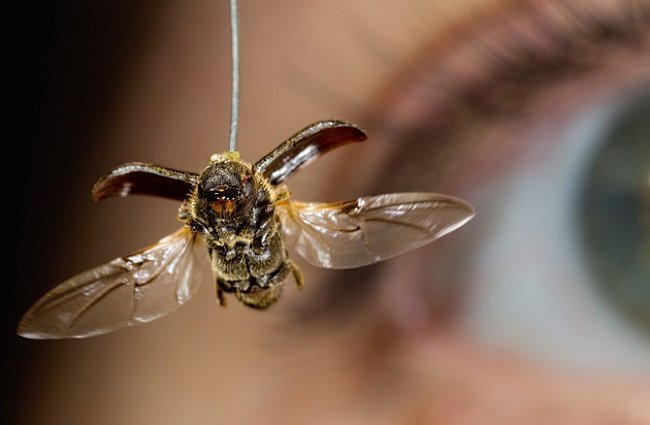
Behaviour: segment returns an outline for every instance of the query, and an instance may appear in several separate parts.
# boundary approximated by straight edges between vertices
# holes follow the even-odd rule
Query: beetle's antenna
[[[239,113],[240,94],[239,51],[238,18],[238,9],[237,0],[230,0],[231,31],[232,53],[232,86],[231,109],[230,135],[229,146],[230,151],[237,151],[237,140]]]

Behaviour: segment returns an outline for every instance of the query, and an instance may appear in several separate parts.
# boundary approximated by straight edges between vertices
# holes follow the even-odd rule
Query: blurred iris
[[[580,231],[585,254],[585,261],[593,275],[592,281],[602,290],[612,305],[650,336],[650,114],[650,90],[631,98],[614,118],[610,127],[603,135],[600,145],[595,151],[587,167],[582,185],[581,198],[576,212],[578,220],[582,225]]]

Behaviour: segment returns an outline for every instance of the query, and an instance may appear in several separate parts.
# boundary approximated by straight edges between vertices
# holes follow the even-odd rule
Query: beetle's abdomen
[[[248,251],[248,244],[237,243],[233,246],[217,246],[208,248],[211,261],[211,267],[217,279],[228,281],[236,281],[248,279],[250,275],[246,259],[246,251]]]
[[[280,296],[283,283],[287,278],[291,270],[286,261],[286,251],[282,240],[279,234],[275,233],[267,238],[254,239],[251,243],[238,243],[231,247],[223,246],[216,246],[209,249],[213,271],[216,275],[219,289],[227,293],[234,293],[238,299],[248,306],[256,308],[265,308],[271,305]]]
[[[289,275],[291,270],[287,262],[283,262],[276,270],[271,273],[258,277],[250,276],[248,282],[244,283],[247,289],[243,290],[238,290],[234,291],[235,295],[241,302],[250,307],[260,309],[264,309],[275,303],[280,296],[286,280]]]
[[[259,240],[254,240],[250,243],[238,242],[232,246],[215,246],[209,247],[209,251],[213,271],[217,277],[230,281],[246,279],[248,276],[261,277],[270,274],[279,268],[286,258],[286,251],[282,240],[279,235],[276,233],[265,241]]]

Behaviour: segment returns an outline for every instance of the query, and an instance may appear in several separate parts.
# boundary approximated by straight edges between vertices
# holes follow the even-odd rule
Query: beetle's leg
[[[181,203],[178,210],[177,216],[178,220],[182,221],[183,222],[188,222],[192,217],[190,210],[191,206],[190,205],[190,199],[186,199],[181,202]]]
[[[304,277],[301,271],[297,265],[291,260],[287,258],[285,262],[288,266],[290,269],[295,281],[298,288],[298,289],[302,289],[304,286]]]
[[[216,295],[220,306],[225,307],[226,307],[226,301],[225,294],[218,284],[216,286]]]

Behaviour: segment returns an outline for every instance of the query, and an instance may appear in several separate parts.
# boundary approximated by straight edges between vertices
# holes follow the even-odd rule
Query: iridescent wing
[[[148,322],[170,313],[189,300],[199,287],[206,265],[196,257],[205,256],[207,251],[193,248],[198,237],[186,228],[182,228],[153,245],[128,256],[116,259],[108,263],[75,276],[54,288],[35,303],[23,317],[18,327],[18,333],[24,337],[36,339],[81,338],[107,333],[126,327]]]
[[[359,267],[387,259],[422,246],[458,228],[473,217],[474,211],[471,205],[459,199],[443,195],[430,193],[400,193],[361,198],[354,200],[330,204],[318,203],[285,202],[277,205],[276,210],[286,237],[306,260],[320,267],[340,269]]]
[[[367,136],[363,131],[354,125],[336,120],[327,120],[314,123],[295,134],[284,142],[270,153],[255,163],[254,169],[266,177],[274,186],[281,183],[294,173],[307,165],[315,159],[333,149],[351,142],[360,142],[366,140]]]
[[[97,181],[92,190],[92,199],[97,201],[112,197],[123,197],[134,194],[142,194],[162,197],[182,201],[188,197],[198,179],[198,175],[194,173],[176,170],[148,163],[133,162],[121,165]]]

